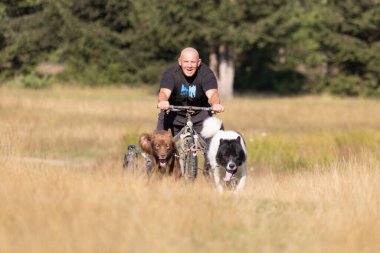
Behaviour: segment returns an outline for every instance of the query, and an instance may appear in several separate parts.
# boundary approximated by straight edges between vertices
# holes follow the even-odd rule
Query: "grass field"
[[[148,183],[143,176],[123,173],[121,166],[123,155],[128,144],[136,144],[140,133],[154,130],[157,116],[155,91],[151,89],[104,88],[90,89],[58,86],[48,90],[33,90],[0,88],[0,252],[160,252],[164,253],[179,252],[340,252],[380,252],[380,131],[380,101],[367,99],[333,98],[328,96],[283,98],[242,96],[225,102],[226,112],[220,115],[227,129],[236,129],[244,135],[249,153],[249,174],[246,188],[240,196],[218,195],[211,184],[201,176],[193,185],[168,179]]]

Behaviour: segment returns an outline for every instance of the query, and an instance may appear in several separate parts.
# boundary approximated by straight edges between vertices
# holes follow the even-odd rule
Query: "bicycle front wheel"
[[[198,168],[198,159],[196,155],[195,156],[191,153],[193,152],[189,152],[185,160],[185,177],[190,180],[195,180],[197,176]]]

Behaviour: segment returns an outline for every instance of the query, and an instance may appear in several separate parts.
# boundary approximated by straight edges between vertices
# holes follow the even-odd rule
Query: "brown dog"
[[[152,172],[157,173],[161,175],[173,175],[177,178],[181,177],[180,163],[179,165],[178,157],[176,157],[176,148],[175,144],[172,139],[172,135],[170,131],[157,130],[152,133],[153,134],[144,133],[140,135],[139,142],[140,146],[143,151],[150,155],[152,162]]]

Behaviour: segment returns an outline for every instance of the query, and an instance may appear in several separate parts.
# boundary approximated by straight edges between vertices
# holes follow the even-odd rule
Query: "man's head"
[[[189,77],[193,77],[201,63],[201,58],[200,60],[199,55],[196,49],[189,47],[184,49],[183,49],[178,60],[179,65],[181,68],[185,76]]]

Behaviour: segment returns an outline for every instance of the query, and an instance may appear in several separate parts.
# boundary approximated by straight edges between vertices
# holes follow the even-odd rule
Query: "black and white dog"
[[[203,128],[201,132],[201,135],[206,138],[212,138],[209,145],[207,156],[209,160],[215,183],[218,192],[223,192],[223,180],[228,185],[233,182],[237,182],[235,192],[238,192],[242,190],[245,184],[247,175],[247,170],[246,166],[247,154],[245,144],[242,136],[238,133],[234,131],[227,131],[221,130],[222,122],[220,119],[214,117],[210,117],[203,122]]]

